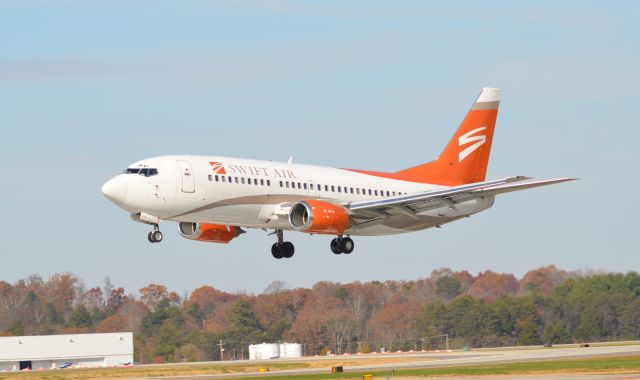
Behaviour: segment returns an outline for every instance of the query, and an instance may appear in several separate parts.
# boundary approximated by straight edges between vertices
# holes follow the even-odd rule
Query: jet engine
[[[291,207],[289,214],[289,222],[296,230],[310,233],[329,234],[335,234],[342,235],[350,224],[350,217],[348,211],[343,206],[316,200],[305,200],[297,203]]]
[[[245,231],[238,227],[215,224],[196,223],[188,222],[179,222],[179,232],[181,236],[188,239],[206,242],[221,243],[227,244],[236,237],[245,232]]]

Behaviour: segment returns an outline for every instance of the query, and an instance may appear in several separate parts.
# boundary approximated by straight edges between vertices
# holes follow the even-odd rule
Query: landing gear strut
[[[277,236],[277,242],[272,245],[271,250],[272,256],[277,259],[286,258],[291,258],[294,254],[295,250],[294,246],[291,242],[287,242],[283,241],[283,230],[276,230],[275,232]]]
[[[355,246],[353,240],[349,237],[342,237],[341,235],[331,241],[330,246],[332,252],[337,255],[342,253],[349,254],[353,252]]]
[[[156,224],[154,224],[153,230],[148,233],[148,238],[149,242],[154,243],[158,243],[162,241],[163,237],[163,235],[159,229],[159,226]]]

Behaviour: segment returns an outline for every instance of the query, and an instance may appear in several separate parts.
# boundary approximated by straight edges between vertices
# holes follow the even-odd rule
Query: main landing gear
[[[295,250],[294,246],[291,242],[287,242],[283,241],[283,230],[276,230],[275,232],[277,236],[278,241],[272,245],[271,252],[273,257],[277,259],[286,258],[291,258],[294,254]]]
[[[162,241],[163,237],[163,235],[159,229],[159,226],[156,224],[154,224],[153,230],[148,233],[148,238],[149,242],[154,243],[158,243]]]
[[[354,248],[354,244],[353,240],[349,237],[342,237],[341,235],[331,241],[330,246],[332,252],[337,255],[342,253],[349,254],[353,252]]]

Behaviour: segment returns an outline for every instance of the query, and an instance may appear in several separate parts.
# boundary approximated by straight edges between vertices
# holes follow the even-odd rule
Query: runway
[[[533,362],[569,359],[601,358],[609,356],[619,356],[640,355],[640,344],[634,344],[617,346],[611,345],[586,347],[584,348],[573,346],[546,348],[539,347],[529,348],[488,349],[473,350],[468,352],[459,351],[432,353],[414,353],[358,356],[363,359],[363,365],[344,367],[344,372],[383,371],[388,370],[432,368],[476,365]],[[314,368],[312,369],[301,369],[281,370],[264,373],[255,372],[251,373],[220,374],[161,377],[156,379],[190,379],[197,378],[204,379],[235,378],[248,376],[265,377],[280,375],[299,375],[328,373],[331,368]],[[383,364],[366,364],[370,361],[374,362],[382,357],[386,358],[392,356],[399,358],[413,358],[415,361]],[[603,378],[604,374],[593,378],[588,375],[558,375],[553,377],[566,380]],[[607,378],[616,379],[636,379],[640,377],[626,377],[629,375],[607,375]],[[328,358],[305,358],[301,360],[340,360],[341,356]],[[267,368],[269,363],[280,362],[277,360],[262,361]],[[518,377],[500,376],[504,378],[522,378],[522,374]],[[538,378],[549,379],[549,374]],[[536,379],[536,377],[527,376],[528,379]],[[475,377],[465,377],[465,379],[472,379]]]

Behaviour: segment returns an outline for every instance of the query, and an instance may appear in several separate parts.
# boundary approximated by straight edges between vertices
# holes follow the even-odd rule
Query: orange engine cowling
[[[179,231],[180,235],[188,239],[206,242],[223,243],[225,244],[230,242],[234,238],[245,232],[241,228],[234,226],[230,226],[215,224],[207,224],[187,222],[179,222]]]
[[[328,234],[343,234],[350,224],[350,217],[348,212],[343,206],[337,205],[327,202],[315,200],[307,200],[296,203],[291,209],[289,213],[289,223],[297,230],[311,233]]]

